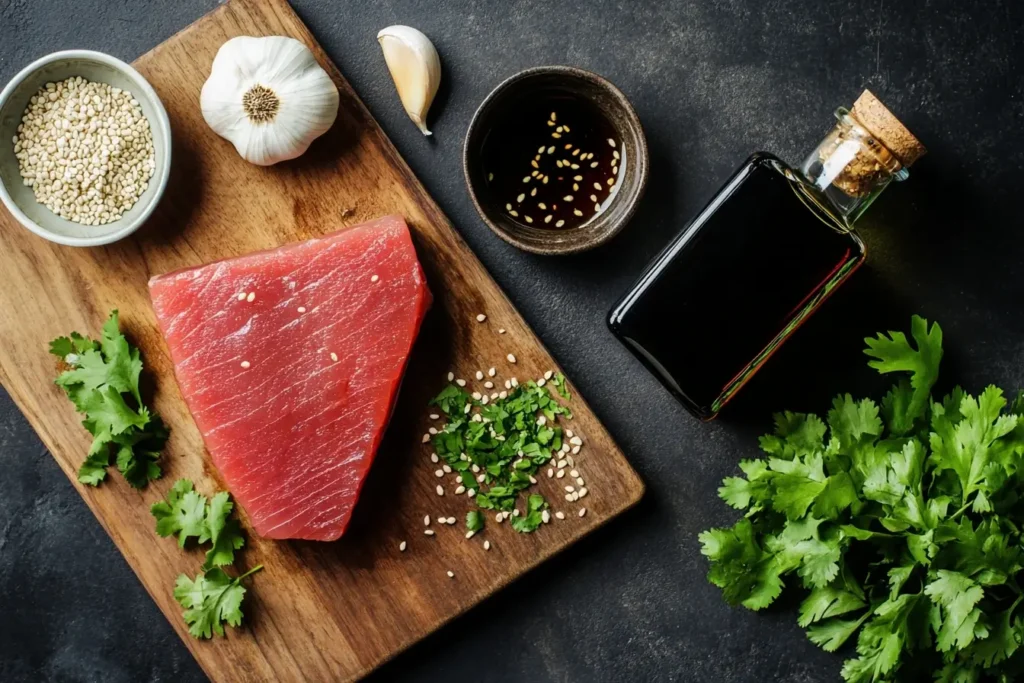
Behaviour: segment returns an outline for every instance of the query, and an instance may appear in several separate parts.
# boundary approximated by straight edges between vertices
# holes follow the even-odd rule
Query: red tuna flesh
[[[149,283],[154,308],[173,360],[178,383],[216,466],[261,536],[276,539],[335,540],[343,534],[386,427],[412,347],[432,298],[404,219],[392,215],[316,239],[155,277]]]

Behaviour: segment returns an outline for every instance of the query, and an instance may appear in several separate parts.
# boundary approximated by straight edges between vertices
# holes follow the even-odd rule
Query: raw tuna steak
[[[431,298],[405,222],[399,217],[387,217],[317,239],[156,277],[149,284],[154,308],[169,347],[179,385],[215,463],[261,536],[278,539],[336,540],[344,532],[388,421],[410,352]]]

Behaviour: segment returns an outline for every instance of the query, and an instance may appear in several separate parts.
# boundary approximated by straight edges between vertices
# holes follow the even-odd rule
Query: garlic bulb
[[[265,166],[298,157],[306,151],[314,139],[325,133],[335,121],[339,104],[339,94],[331,78],[318,64],[309,49],[297,40],[285,37],[241,37],[231,38],[221,46],[213,63],[210,76],[202,88],[200,100],[203,117],[214,131],[231,142],[241,156],[252,163]]]
[[[438,89],[441,77],[441,69],[439,56],[433,44],[422,32],[408,26],[396,25],[381,30],[378,35],[378,40],[382,48],[387,65],[394,81],[404,108],[411,119],[425,135],[432,135],[426,125],[427,114]]]

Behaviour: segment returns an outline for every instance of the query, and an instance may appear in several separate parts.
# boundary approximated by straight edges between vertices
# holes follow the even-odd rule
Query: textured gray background
[[[1020,195],[1024,180],[1024,89],[1019,70],[1024,53],[1024,6],[1019,2],[722,0],[543,2],[466,0],[373,2],[296,0],[296,8],[445,211],[579,386],[650,486],[640,508],[503,592],[385,667],[375,680],[582,681],[821,681],[838,679],[840,658],[816,650],[797,629],[791,605],[758,615],[728,608],[703,578],[706,569],[695,536],[703,528],[735,519],[715,495],[716,482],[757,450],[754,439],[778,408],[823,411],[835,391],[878,391],[883,383],[863,366],[860,338],[885,327],[905,327],[913,311],[941,321],[947,335],[944,380],[977,389],[988,382],[1021,387],[1024,333]],[[699,424],[689,417],[604,329],[604,314],[652,255],[694,214],[745,155],[763,148],[795,163],[821,139],[836,104],[850,105],[864,85],[873,88],[931,148],[905,185],[891,188],[862,223],[870,263],[792,340],[715,424]],[[5,394],[0,390],[0,681],[202,681],[204,677],[121,557]],[[574,64],[600,72],[619,85],[635,103],[652,147],[651,183],[641,211],[621,236],[599,251],[569,258],[540,258],[516,251],[492,236],[471,209],[460,171],[461,140],[475,106],[498,81],[520,69],[541,64]],[[0,82],[34,58],[59,48],[90,47],[131,60],[212,8],[215,0],[0,0]],[[436,136],[425,141],[402,112],[375,41],[376,30],[393,22],[418,26],[436,41],[444,66],[444,84],[430,121]]]

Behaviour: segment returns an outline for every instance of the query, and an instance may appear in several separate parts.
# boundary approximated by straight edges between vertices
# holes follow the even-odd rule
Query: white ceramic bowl
[[[83,50],[68,50],[54,53],[36,60],[16,75],[0,94],[0,198],[8,211],[24,226],[37,235],[60,244],[83,247],[109,244],[131,234],[140,227],[153,212],[167,185],[171,162],[171,137],[169,120],[165,108],[149,83],[131,66],[113,57],[99,52]],[[63,219],[35,200],[32,189],[23,183],[14,153],[13,138],[30,98],[48,82],[57,82],[75,75],[91,81],[105,83],[128,91],[138,100],[151,128],[155,155],[155,169],[147,189],[133,207],[118,220],[101,226],[88,226]]]

